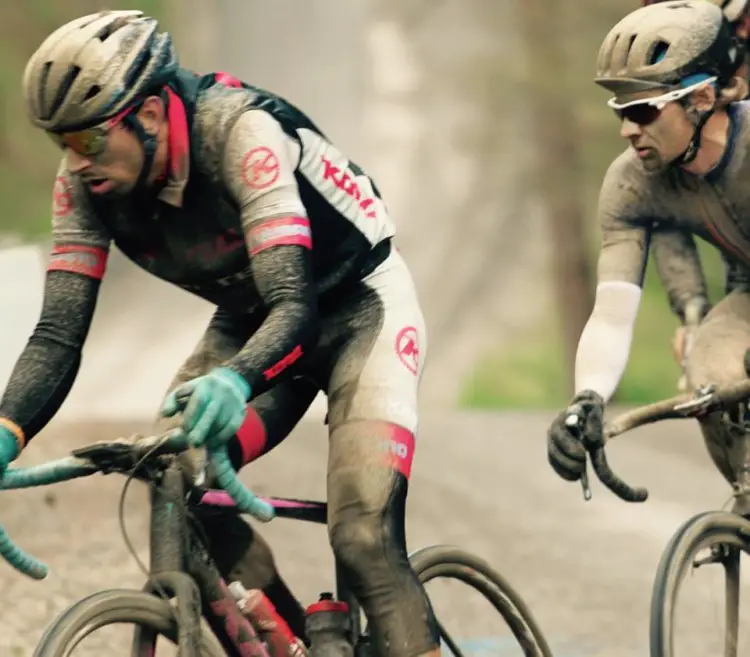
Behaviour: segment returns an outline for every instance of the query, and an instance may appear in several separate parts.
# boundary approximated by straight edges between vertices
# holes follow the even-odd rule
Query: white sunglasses
[[[676,89],[655,97],[638,99],[624,103],[618,103],[615,96],[606,101],[610,108],[614,109],[621,120],[626,119],[639,125],[648,125],[657,119],[665,106],[684,97],[704,85],[711,84],[718,79],[714,76],[683,88]]]

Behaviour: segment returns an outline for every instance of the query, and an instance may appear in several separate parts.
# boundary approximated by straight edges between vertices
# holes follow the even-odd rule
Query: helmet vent
[[[670,44],[662,40],[657,42],[652,46],[652,50],[651,55],[648,60],[650,65],[652,65],[662,60],[666,56],[668,49],[669,51]]]
[[[82,69],[78,66],[72,65],[68,70],[60,84],[55,98],[51,104],[47,116],[44,118],[51,119],[64,102],[70,89],[80,73]]]
[[[118,30],[132,22],[129,17],[120,17],[110,23],[105,24],[96,36],[103,42]]]
[[[151,60],[150,53],[144,51],[133,63],[127,73],[126,80],[128,84],[136,84]]]
[[[98,85],[92,85],[89,89],[85,96],[83,100],[87,101],[91,99],[97,95],[101,90],[101,87]]]
[[[635,34],[630,36],[628,43],[627,54],[628,57],[634,45],[634,44],[637,37]]]
[[[37,86],[37,100],[40,111],[45,105],[45,88],[46,90],[49,76],[52,65],[52,61],[47,61],[43,66],[40,75],[39,83]]]

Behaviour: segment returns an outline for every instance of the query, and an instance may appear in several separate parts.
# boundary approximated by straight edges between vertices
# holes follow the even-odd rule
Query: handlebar
[[[72,456],[25,468],[8,468],[0,480],[0,490],[26,488],[53,484],[102,472],[121,471],[132,471],[146,457],[180,453],[187,450],[189,446],[185,435],[177,430],[164,435],[144,437],[136,441],[125,439],[95,443],[73,450]],[[231,464],[226,446],[215,449],[207,449],[208,458],[215,469],[218,483],[234,501],[240,511],[251,515],[263,522],[269,522],[276,515],[273,506],[257,497],[240,482]],[[48,566],[26,553],[11,540],[4,528],[0,524],[0,555],[14,568],[36,580],[44,579],[48,573]]]
[[[733,405],[750,399],[750,379],[746,379],[720,388],[714,385],[700,387],[692,393],[678,395],[622,413],[604,424],[601,437],[588,438],[582,433],[583,411],[578,405],[571,405],[564,421],[578,435],[591,458],[593,468],[600,481],[621,499],[631,502],[644,502],[648,497],[648,489],[631,487],[621,479],[611,470],[604,453],[604,445],[613,438],[637,427],[668,419],[698,418],[717,411],[726,410]],[[584,469],[581,483],[585,500],[591,500],[591,495],[587,473]]]

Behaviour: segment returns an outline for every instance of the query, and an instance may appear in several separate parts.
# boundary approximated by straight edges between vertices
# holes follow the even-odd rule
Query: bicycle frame
[[[160,476],[151,482],[150,559],[149,577],[143,590],[156,595],[165,593],[176,600],[176,616],[179,626],[179,657],[199,657],[200,620],[202,615],[230,657],[269,657],[250,622],[242,615],[227,585],[194,527],[188,522],[188,508],[192,503],[225,506],[234,506],[229,496],[220,491],[206,491],[199,493],[195,502],[188,501],[183,471],[177,459],[173,459]],[[326,522],[326,504],[279,498],[266,500],[273,504],[279,516],[322,524]],[[360,607],[346,585],[338,561],[335,572],[337,597],[348,604],[351,618],[351,642],[357,647],[361,634]],[[133,645],[132,657],[150,657],[155,637],[142,628],[137,628]]]

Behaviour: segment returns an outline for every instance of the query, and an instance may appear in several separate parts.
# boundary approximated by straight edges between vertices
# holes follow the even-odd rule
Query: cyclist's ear
[[[142,106],[138,111],[137,116],[146,131],[150,134],[156,135],[160,126],[166,119],[166,107],[164,102],[160,96],[152,95],[145,99]]]

